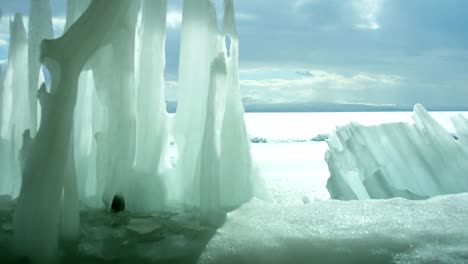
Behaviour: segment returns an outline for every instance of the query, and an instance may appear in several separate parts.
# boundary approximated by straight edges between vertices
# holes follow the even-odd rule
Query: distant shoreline
[[[381,106],[354,104],[344,104],[322,103],[317,103],[311,102],[309,103],[262,104],[258,104],[244,103],[245,112],[248,113],[341,113],[350,112],[354,113],[365,112],[413,112],[413,106]],[[448,108],[444,107],[434,107],[428,106],[427,109],[430,112],[468,112],[468,106]],[[171,101],[166,101],[166,108],[168,113],[175,113],[177,108],[177,102]]]

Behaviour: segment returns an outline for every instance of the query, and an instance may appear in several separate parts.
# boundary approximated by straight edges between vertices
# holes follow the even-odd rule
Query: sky
[[[464,0],[302,0],[235,0],[240,41],[240,66],[241,90],[245,101],[261,103],[310,103],[314,102],[409,106],[419,102],[429,108],[468,109],[468,14],[468,1]],[[166,55],[166,75],[168,100],[174,100],[177,81],[178,55],[182,6],[183,0],[169,0],[168,9]],[[29,13],[28,0],[0,0],[3,16],[0,26],[0,61],[5,61],[8,53],[8,19],[16,12]],[[54,26],[56,37],[62,33],[65,20],[66,0],[51,0]],[[222,14],[222,1],[216,0],[220,19]]]

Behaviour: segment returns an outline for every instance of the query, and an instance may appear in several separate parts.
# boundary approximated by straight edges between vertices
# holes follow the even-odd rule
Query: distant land
[[[413,105],[375,105],[363,104],[341,103],[308,102],[292,103],[274,103],[252,102],[244,102],[244,107],[246,112],[251,112],[255,113],[264,112],[335,112],[396,112],[413,111]],[[468,106],[453,106],[449,107],[445,106],[439,106],[423,105],[430,111],[468,111]],[[173,101],[167,101],[167,111],[170,113],[176,113],[177,102]]]

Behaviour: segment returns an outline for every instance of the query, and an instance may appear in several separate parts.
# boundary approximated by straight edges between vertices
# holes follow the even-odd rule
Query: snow
[[[285,206],[253,200],[227,215],[227,222],[219,229],[201,225],[197,221],[196,212],[180,212],[141,214],[129,213],[113,214],[101,209],[82,208],[81,215],[80,239],[76,250],[63,246],[60,254],[62,263],[107,263],[117,261],[121,263],[221,263],[433,263],[465,263],[468,259],[468,230],[466,226],[468,194],[458,194],[438,197],[422,201],[412,201],[399,198],[387,200],[353,201],[340,201],[332,200],[310,203],[305,205]],[[12,236],[11,213],[12,203],[8,197],[0,197],[0,263],[11,263],[17,260],[10,249],[10,243]]]
[[[404,123],[392,123],[366,127],[355,123],[343,127],[339,127],[327,142],[330,148],[325,156],[331,173],[327,186],[332,198],[345,200],[356,199],[380,199],[396,197],[401,197],[411,199],[423,199],[443,194],[454,194],[468,191],[468,177],[465,173],[468,169],[468,153],[464,139],[457,140],[443,127],[420,105],[416,105],[413,113],[414,124]],[[462,138],[466,132],[466,120],[460,116],[455,123]]]
[[[300,206],[281,206],[254,200],[235,211],[228,214],[227,221],[210,241],[197,263],[408,263],[465,263],[468,259],[468,230],[466,226],[468,194],[444,196],[424,201],[413,201],[402,199],[355,201],[344,202],[332,200],[312,203]]]

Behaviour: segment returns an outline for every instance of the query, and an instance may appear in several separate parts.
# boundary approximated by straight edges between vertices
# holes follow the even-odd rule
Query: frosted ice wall
[[[468,154],[467,145],[456,139],[431,117],[421,105],[415,105],[413,117],[415,124],[402,123],[388,124],[366,127],[356,124],[352,124],[337,129],[328,141],[329,149],[326,155],[326,160],[331,174],[327,186],[332,198],[345,200],[360,199],[376,199],[398,197],[402,197],[410,199],[421,199],[443,194],[461,193],[468,191]],[[467,124],[466,120],[456,119],[460,122],[454,122],[459,131],[466,131]],[[463,136],[467,134],[459,133]]]
[[[52,16],[51,13],[50,0],[30,0],[30,10],[28,28],[28,64],[29,96],[29,113],[31,124],[30,126],[31,136],[34,137],[37,129],[37,103],[38,105],[37,97],[38,83],[41,66],[39,59],[40,42],[44,39],[49,39],[53,38]]]
[[[76,101],[78,81],[80,73],[88,59],[94,51],[104,44],[110,30],[129,8],[131,2],[123,0],[115,0],[111,2],[107,1],[94,1],[83,15],[61,38],[43,41],[41,47],[41,60],[51,72],[52,82],[51,94],[46,91],[45,86],[41,87],[38,95],[42,108],[42,121],[36,137],[32,139],[27,131],[24,135],[24,142],[21,151],[21,165],[23,182],[14,217],[15,232],[14,237],[15,247],[18,253],[32,258],[37,261],[49,262],[57,256],[59,231],[61,214],[62,193],[73,192],[70,187],[76,190],[76,183],[73,185],[73,178],[66,179],[69,173],[72,141],[73,113]],[[62,211],[62,219],[68,219],[64,214],[77,212]],[[76,201],[65,202],[65,207],[77,202]]]

